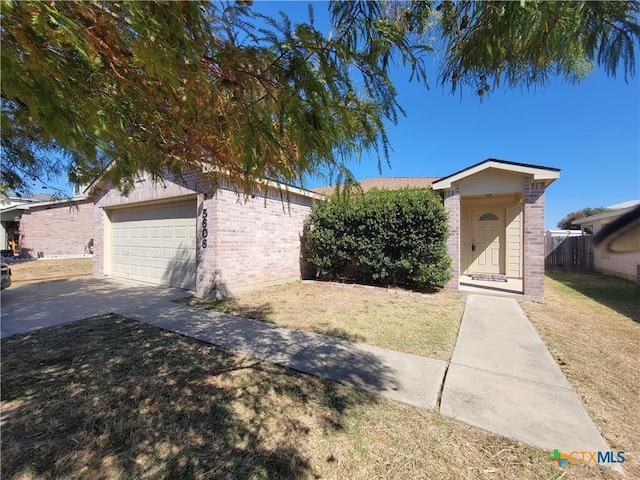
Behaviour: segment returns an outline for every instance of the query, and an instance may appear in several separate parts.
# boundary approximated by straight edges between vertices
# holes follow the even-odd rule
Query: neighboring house
[[[221,177],[215,189],[202,185],[195,175],[188,175],[183,183],[167,178],[160,184],[155,183],[147,176],[141,177],[127,197],[108,185],[96,184],[90,187],[95,204],[94,275],[130,279],[195,290],[198,296],[223,296],[299,279],[304,274],[306,264],[301,255],[301,244],[305,221],[313,202],[324,198],[316,193],[266,181],[261,190],[248,197],[236,193],[235,186]]]
[[[19,199],[24,201],[15,201],[0,210],[1,217],[3,250],[14,246],[19,256],[27,258],[42,258],[79,256],[91,253],[93,234],[93,202],[84,195],[80,195],[68,200],[52,200],[52,195],[38,195],[33,198]]]
[[[39,196],[26,197],[18,196],[0,196],[0,249],[5,250],[10,248],[18,253],[18,233],[19,221],[22,210],[28,209],[29,205],[41,202],[51,198],[46,199],[38,198]]]
[[[478,273],[522,279],[524,296],[539,300],[543,300],[545,251],[544,240],[544,190],[559,177],[559,169],[493,159],[488,159],[434,182],[432,188],[443,193],[445,208],[449,215],[449,236],[446,247],[452,260],[453,275],[448,287],[459,289],[461,275]]]
[[[309,272],[301,251],[304,225],[313,203],[325,197],[319,193],[265,181],[261,189],[248,198],[238,194],[232,183],[220,178],[216,189],[203,186],[193,174],[181,182],[167,178],[160,184],[152,182],[148,176],[143,176],[127,196],[98,181],[90,187],[95,204],[94,275],[132,279],[196,290],[198,296],[228,295],[298,279]],[[448,287],[459,288],[461,274],[478,272],[523,279],[523,294],[539,300],[543,297],[544,262],[544,190],[560,175],[557,169],[490,159],[439,180],[426,177],[382,178],[359,181],[363,190],[374,188],[432,187],[443,193],[445,206],[450,218],[449,254],[453,261],[453,277]],[[331,188],[317,190],[329,194]]]
[[[614,253],[595,251],[594,256],[594,269],[603,273],[623,277],[632,280],[636,280],[638,273],[638,265],[640,265],[640,236],[638,239],[638,251],[630,253]],[[588,226],[592,226],[594,236],[605,226],[631,210],[640,203],[640,200],[634,200],[607,207],[607,212],[575,220],[572,224],[579,225],[582,229]]]

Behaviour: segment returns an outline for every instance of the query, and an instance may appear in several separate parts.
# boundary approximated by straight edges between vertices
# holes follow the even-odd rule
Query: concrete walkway
[[[456,420],[551,451],[556,449],[566,453],[574,451],[608,451],[608,447],[559,368],[515,299],[489,296],[469,295],[467,301],[458,338],[446,377],[441,400],[441,413]]]
[[[171,301],[188,295],[184,290],[120,281],[79,278],[70,280],[32,285],[4,290],[1,297],[2,337],[79,320],[103,313],[116,313],[263,360],[362,389],[420,408],[438,409],[438,396],[443,383],[440,410],[443,415],[551,451],[557,449],[563,452],[609,450],[607,446],[540,338],[514,299],[489,296],[469,295],[454,353],[445,378],[446,362],[351,342],[224,314],[191,308]]]

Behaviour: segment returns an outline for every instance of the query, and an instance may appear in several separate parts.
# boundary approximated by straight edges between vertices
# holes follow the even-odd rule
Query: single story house
[[[221,176],[215,189],[202,184],[194,174],[180,181],[167,177],[160,185],[143,175],[126,197],[110,186],[97,182],[90,187],[96,209],[94,217],[94,275],[126,278],[196,290],[198,296],[229,295],[305,277],[311,271],[303,258],[301,244],[305,221],[314,202],[323,200],[324,196],[319,193],[265,181],[260,190],[247,198],[237,192],[233,184]],[[429,178],[361,181],[363,188],[384,187],[429,186],[442,193],[450,219],[449,254],[453,261],[453,277],[447,287],[459,288],[461,274],[478,272],[522,279],[524,295],[541,300],[543,296],[544,262],[544,194],[546,187],[559,177],[559,169],[489,159],[441,179]]]
[[[594,269],[602,273],[626,278],[634,281],[638,279],[640,260],[640,237],[638,237],[638,247],[636,252],[624,253],[615,253],[594,251]],[[604,227],[631,210],[635,207],[640,204],[640,200],[632,200],[607,207],[607,212],[575,220],[573,224],[578,225],[582,228],[589,226],[593,226],[593,234],[595,235]]]
[[[71,257],[91,254],[94,233],[93,224],[94,207],[92,199],[88,198],[76,188],[76,196],[69,200],[58,200],[48,196],[39,195],[35,198],[15,200],[6,203],[0,211],[0,215],[2,250],[12,250],[21,257],[32,258]]]

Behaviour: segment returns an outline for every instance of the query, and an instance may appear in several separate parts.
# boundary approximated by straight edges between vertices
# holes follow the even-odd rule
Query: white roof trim
[[[489,160],[476,165],[433,183],[431,187],[435,190],[442,190],[451,188],[452,184],[470,176],[474,175],[483,171],[491,168],[510,172],[519,173],[532,176],[534,180],[540,181],[544,181],[548,184],[559,178],[559,171],[538,167],[499,162],[493,160]]]
[[[257,184],[262,185],[302,196],[318,200],[323,200],[325,196],[312,191],[288,185],[283,183],[268,179],[256,180]],[[213,167],[203,162],[202,167],[210,172],[219,173],[225,176],[231,176],[226,170],[217,167]],[[99,181],[102,177],[102,175],[88,185],[83,192],[84,195],[88,196],[91,190],[96,186],[97,186]],[[111,162],[104,171],[106,172],[112,168],[113,162]]]
[[[586,225],[590,225],[594,222],[598,220],[613,218],[619,217],[635,208],[634,206],[625,208],[613,210],[599,214],[590,216],[575,220],[571,223],[574,225],[579,225],[581,226]]]

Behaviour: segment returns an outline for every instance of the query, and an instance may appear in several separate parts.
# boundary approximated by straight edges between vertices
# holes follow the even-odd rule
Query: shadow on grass
[[[353,334],[341,328],[336,327],[332,328],[324,328],[319,326],[313,328],[313,332],[316,333],[356,343],[362,342],[366,342],[366,337],[357,334]]]
[[[357,404],[376,402],[375,397],[324,380],[295,373],[273,365],[233,355],[221,349],[118,316],[107,315],[73,324],[2,340],[2,423],[1,456],[4,477],[89,478],[303,478],[315,476],[301,445],[307,446],[310,430],[319,427],[327,431],[342,430],[344,420]]]
[[[356,288],[360,288],[373,287],[388,290],[402,290],[408,292],[423,294],[432,294],[437,293],[443,289],[438,288],[399,283],[378,283],[359,278],[340,276],[336,278],[313,278],[313,280],[320,283],[335,284],[341,284],[350,285]]]
[[[621,278],[605,275],[598,272],[547,271],[546,275],[550,278],[579,293],[588,297],[630,318],[637,323],[640,323],[640,296],[637,285],[632,281]]]
[[[274,311],[273,307],[267,303],[257,306],[251,306],[243,304],[233,297],[228,297],[220,299],[191,297],[175,300],[175,303],[182,304],[201,309],[214,311],[231,315],[239,316],[245,318],[270,323],[274,323],[269,317]]]

